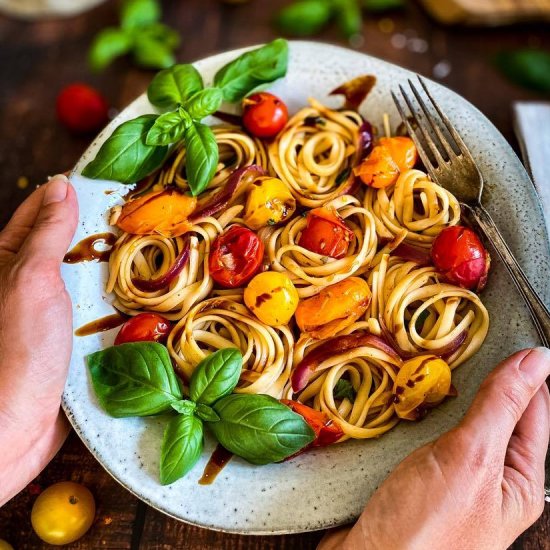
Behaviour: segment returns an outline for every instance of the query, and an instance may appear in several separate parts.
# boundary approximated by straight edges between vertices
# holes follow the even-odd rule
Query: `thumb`
[[[74,235],[78,219],[78,205],[75,191],[67,178],[63,175],[56,175],[44,187],[44,191],[39,212],[33,227],[24,242],[20,252],[24,258],[61,263]]]

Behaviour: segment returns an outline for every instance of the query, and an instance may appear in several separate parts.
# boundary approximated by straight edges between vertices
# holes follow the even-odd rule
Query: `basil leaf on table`
[[[191,470],[198,460],[203,450],[203,428],[202,421],[193,415],[186,416],[182,415],[178,415],[170,420],[165,430],[161,449],[160,472],[160,480],[163,485],[172,483],[184,476]]]
[[[182,139],[186,129],[190,122],[189,116],[185,112],[177,111],[169,112],[159,116],[147,134],[146,141],[147,145],[168,145]]]
[[[350,37],[360,33],[362,29],[362,18],[361,9],[357,0],[335,0],[335,8],[336,20],[341,32],[347,37]]]
[[[172,109],[184,103],[204,87],[202,78],[200,74],[192,65],[186,64],[180,64],[159,72],[153,79],[148,88],[147,92],[149,101],[155,106],[166,109]]]
[[[495,64],[506,77],[515,83],[530,89],[545,93],[550,93],[550,53],[542,50],[525,48],[516,51],[500,52],[495,58]]]
[[[301,416],[295,413],[288,407],[272,397],[265,395],[239,394],[232,394],[217,401],[213,407],[221,419],[217,422],[207,425],[224,448],[254,464],[264,464],[280,461],[294,454],[314,440],[315,434],[311,428]]]
[[[89,52],[89,63],[92,70],[99,71],[103,69],[116,58],[129,52],[132,47],[132,41],[126,32],[117,28],[106,28],[99,33],[94,39]]]
[[[376,13],[395,9],[403,8],[405,5],[405,0],[362,0],[363,8],[370,12]]]
[[[288,61],[288,43],[283,39],[277,39],[262,47],[245,53],[223,67],[217,72],[214,78],[214,85],[222,89],[226,101],[237,102],[241,100],[252,90],[262,84],[272,82],[286,74]]]
[[[347,398],[350,402],[354,403],[356,396],[356,392],[353,386],[349,380],[339,379],[334,388],[333,393],[334,397],[340,399]]]
[[[217,88],[207,88],[196,93],[186,102],[184,106],[187,113],[193,120],[198,121],[216,112],[219,108],[223,100],[223,93],[221,89]]]
[[[205,190],[215,173],[219,158],[218,147],[213,131],[210,127],[198,122],[192,122],[186,129],[184,136],[186,151],[186,173],[189,186],[192,195],[196,196]]]
[[[147,26],[158,21],[161,16],[161,12],[159,4],[157,0],[126,0],[122,5],[120,17],[121,21],[121,25],[123,29],[135,29],[141,27]]]
[[[163,69],[172,66],[176,60],[171,48],[161,41],[156,38],[149,36],[145,33],[139,33],[134,40],[133,54],[135,62],[142,67],[152,69]]]
[[[189,388],[190,398],[195,402],[210,405],[219,399],[231,393],[238,383],[242,368],[242,356],[239,350],[235,348],[225,348],[212,353],[199,363],[193,372],[190,381]]]
[[[182,399],[182,394],[167,349],[160,344],[151,342],[138,342],[113,346],[89,355],[87,361],[94,389],[101,405],[106,412],[115,417],[142,416],[154,415],[169,410],[172,403]]]
[[[195,413],[198,417],[207,422],[216,422],[220,420],[220,418],[216,412],[209,406],[203,403],[199,403],[196,405],[196,409]]]
[[[116,128],[112,135],[105,141],[97,153],[95,159],[86,165],[82,172],[83,176],[95,179],[103,179],[112,180],[127,184],[133,183],[145,177],[161,165],[165,158],[169,147],[148,145],[146,141],[147,134],[157,120],[157,115],[143,115],[135,119],[125,122]]]
[[[183,415],[191,415],[195,413],[196,407],[196,403],[190,400],[180,400],[182,401],[171,402],[171,407],[177,412]]]
[[[318,33],[330,21],[332,14],[332,6],[328,0],[303,0],[291,4],[283,8],[277,16],[276,23],[283,32],[296,36],[309,36]]]

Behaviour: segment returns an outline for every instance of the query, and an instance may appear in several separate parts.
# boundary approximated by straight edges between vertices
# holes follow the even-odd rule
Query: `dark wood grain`
[[[117,4],[110,1],[85,15],[67,20],[32,23],[19,22],[0,17],[0,227],[4,224],[18,204],[49,175],[67,170],[74,164],[90,141],[90,136],[73,136],[60,126],[55,117],[55,97],[62,86],[74,81],[85,81],[101,89],[116,112],[145,90],[153,73],[135,69],[127,59],[119,60],[101,75],[92,75],[86,65],[86,51],[97,30],[117,22]],[[98,504],[96,523],[86,536],[68,548],[143,549],[220,549],[224,550],[313,549],[323,533],[313,533],[280,537],[250,537],[217,533],[178,522],[144,505],[115,482],[99,465],[73,433],[59,454],[35,482],[0,510],[0,537],[12,542],[17,550],[47,548],[33,533],[30,524],[30,511],[36,492],[54,482],[67,479],[83,482],[92,489]],[[364,23],[364,42],[358,49],[430,76],[436,63],[444,59],[451,64],[451,74],[441,81],[464,96],[486,114],[514,147],[510,107],[512,100],[540,99],[537,95],[506,82],[490,64],[491,55],[502,49],[531,45],[550,48],[550,35],[547,28],[535,25],[489,30],[445,29],[427,18],[413,1],[404,12],[391,14],[394,30],[388,34],[380,30],[380,18],[372,18]],[[183,42],[177,55],[180,61],[191,61],[219,51],[269,40],[278,35],[270,23],[277,8],[287,2],[280,0],[256,0],[237,6],[225,5],[216,0],[165,0],[165,20],[180,30]],[[512,545],[514,549],[534,550],[550,549],[550,513],[547,505],[544,515]],[[391,38],[396,32],[428,41],[429,50],[422,54],[392,46]],[[325,41],[343,43],[336,31],[332,28],[317,38]],[[15,184],[22,175],[31,184],[23,190]]]

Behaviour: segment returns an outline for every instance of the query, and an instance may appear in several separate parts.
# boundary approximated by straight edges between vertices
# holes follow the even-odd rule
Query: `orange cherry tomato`
[[[417,161],[417,150],[415,145],[411,138],[404,136],[389,137],[380,137],[379,144],[386,147],[389,151],[392,158],[397,165],[400,171],[404,171],[413,168]]]
[[[321,447],[330,445],[337,442],[344,434],[339,424],[331,419],[326,413],[314,409],[297,401],[284,399],[280,401],[289,407],[295,412],[302,416],[314,431],[316,436],[313,442],[306,448],[313,447]]]
[[[120,229],[128,233],[138,235],[145,235],[157,233],[170,237],[180,236],[189,230],[193,225],[187,220],[191,213],[195,210],[197,202],[196,198],[184,194],[175,189],[166,189],[162,191],[149,193],[130,201],[123,206],[116,224]]]
[[[131,342],[147,341],[156,342],[163,342],[167,339],[171,329],[171,323],[166,319],[160,315],[155,313],[141,313],[131,318],[123,324],[115,339],[114,345],[118,345]]]
[[[243,100],[243,114],[242,118],[243,124],[247,131],[253,135],[262,138],[267,138],[274,137],[285,125],[288,120],[288,111],[286,106],[282,100],[275,95],[265,92],[261,92],[250,95]]]
[[[209,268],[211,277],[221,286],[231,288],[242,286],[248,282],[260,269],[264,253],[264,245],[257,235],[249,229],[235,224],[215,239],[209,257]]]
[[[353,232],[345,223],[334,208],[326,207],[321,207],[309,211],[307,215],[307,224],[300,237],[298,244],[303,247],[313,252],[326,256],[338,259],[346,256],[350,243],[354,241],[355,236]]]

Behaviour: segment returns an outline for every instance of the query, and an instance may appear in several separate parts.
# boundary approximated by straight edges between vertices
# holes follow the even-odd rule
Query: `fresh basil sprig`
[[[116,58],[131,52],[136,63],[142,67],[157,69],[168,67],[174,64],[175,60],[173,51],[179,44],[179,36],[177,32],[160,22],[161,10],[158,0],[125,0],[121,7],[119,28],[112,27],[102,30],[95,38],[91,46],[89,54],[89,62],[92,69],[98,71],[102,70]]]
[[[125,123],[114,132],[101,147],[94,160],[85,167],[83,175],[95,179],[109,179],[125,183],[132,183],[148,175],[161,165],[167,152],[167,146],[184,142],[186,149],[186,175],[191,194],[196,196],[205,190],[214,175],[219,159],[218,146],[212,130],[200,122],[206,117],[215,113],[219,108],[223,100],[236,102],[258,87],[272,82],[286,74],[288,59],[288,46],[285,40],[277,39],[259,48],[245,53],[219,70],[214,77],[214,86],[205,88],[201,75],[192,65],[175,65],[158,73],[153,79],[147,91],[149,101],[159,109],[169,111],[159,115],[148,115]]]
[[[109,348],[88,356],[88,364],[94,389],[101,405],[111,416],[143,416],[171,411],[173,415],[165,430],[161,447],[160,478],[162,484],[172,483],[190,471],[199,459],[203,446],[203,422],[207,425],[222,445],[232,452],[255,464],[264,464],[285,459],[309,444],[315,436],[313,431],[302,417],[272,397],[264,395],[231,394],[238,382],[242,367],[242,356],[237,349],[228,348],[212,353],[197,365],[189,384],[190,399],[184,399],[166,348],[158,343],[138,342]]]

